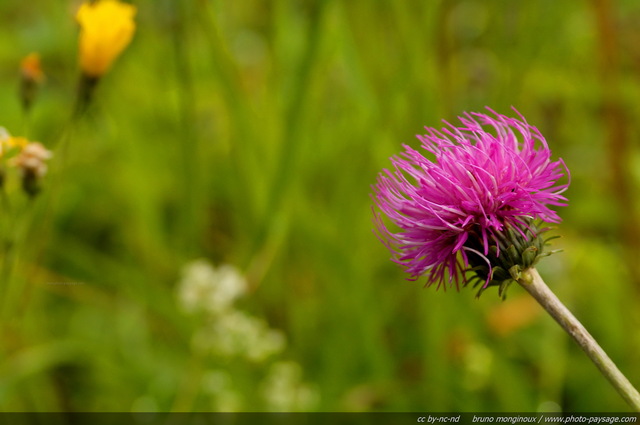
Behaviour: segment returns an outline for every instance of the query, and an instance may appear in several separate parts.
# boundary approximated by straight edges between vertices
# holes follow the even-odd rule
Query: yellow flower
[[[22,137],[11,137],[6,141],[6,145],[8,149],[18,148],[20,150],[26,147],[29,143],[29,142],[26,138]]]
[[[5,128],[0,127],[0,158],[4,157],[8,153],[16,151],[21,151],[30,143],[27,139],[23,137],[14,137],[9,134]]]
[[[76,18],[81,28],[79,43],[80,66],[84,74],[90,77],[98,78],[108,71],[112,63],[129,44],[135,31],[134,17],[137,10],[134,6],[114,0],[98,0],[98,1],[82,4],[77,13]]]

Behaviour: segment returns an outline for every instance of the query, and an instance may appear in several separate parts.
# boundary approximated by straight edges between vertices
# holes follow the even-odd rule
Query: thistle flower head
[[[98,78],[107,72],[113,62],[129,44],[135,31],[134,17],[137,9],[132,5],[115,0],[98,0],[96,1],[83,3],[75,16],[81,28],[79,43],[80,66],[83,72],[87,77]]]
[[[420,152],[406,145],[404,153],[391,159],[395,168],[381,172],[374,187],[375,220],[380,238],[391,251],[395,262],[402,265],[413,280],[429,272],[427,285],[468,282],[465,272],[470,270],[484,282],[483,288],[503,282],[515,273],[532,266],[542,253],[543,242],[539,238],[541,231],[535,226],[534,220],[556,223],[562,220],[551,207],[567,205],[562,194],[570,184],[557,181],[569,173],[562,160],[553,161],[546,141],[537,128],[528,124],[522,116],[511,118],[489,110],[494,115],[467,113],[460,118],[460,126],[449,125],[441,130],[426,128],[427,134],[418,136],[423,150],[430,154],[430,160]],[[400,230],[391,229],[383,222],[382,213]],[[497,279],[496,271],[504,275]]]

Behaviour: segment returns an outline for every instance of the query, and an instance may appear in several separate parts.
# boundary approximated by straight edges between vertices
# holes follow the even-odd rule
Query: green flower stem
[[[620,371],[609,357],[585,328],[561,302],[547,286],[535,268],[531,268],[522,273],[518,283],[533,296],[544,309],[557,321],[565,331],[571,335],[603,374],[627,402],[635,411],[640,412],[640,394]]]

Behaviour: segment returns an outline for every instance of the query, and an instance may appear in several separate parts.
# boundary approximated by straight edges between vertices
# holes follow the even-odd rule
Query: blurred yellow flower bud
[[[36,97],[38,86],[44,81],[45,77],[41,67],[40,57],[38,53],[30,53],[21,61],[20,66],[21,79],[20,80],[20,97],[25,111],[29,110]]]
[[[33,81],[36,83],[41,83],[44,79],[44,74],[41,67],[40,54],[33,52],[23,58],[20,64],[20,67],[22,78]]]
[[[86,77],[98,78],[108,71],[112,63],[130,43],[135,30],[134,16],[137,9],[132,5],[115,0],[100,0],[82,4],[77,13],[76,18],[80,26],[79,51],[81,70]]]

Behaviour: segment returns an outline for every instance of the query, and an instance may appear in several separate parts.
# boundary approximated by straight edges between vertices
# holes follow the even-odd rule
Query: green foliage
[[[250,410],[258,381],[270,375],[265,366],[198,355],[192,341],[202,320],[181,311],[176,293],[182,267],[196,257],[241,268],[251,288],[241,307],[286,335],[287,347],[278,360],[300,364],[299,374],[318,391],[317,410],[450,411],[623,411],[625,403],[552,319],[533,306],[529,315],[507,306],[526,302],[526,293],[513,285],[505,302],[488,292],[478,301],[473,290],[426,290],[406,280],[372,232],[370,186],[402,144],[418,145],[413,135],[465,112],[489,107],[507,115],[512,104],[545,135],[555,156],[563,157],[573,176],[554,247],[565,251],[540,261],[539,270],[549,285],[593,334],[630,380],[640,386],[640,281],[637,270],[639,206],[637,200],[639,152],[637,143],[640,84],[637,18],[640,11],[633,1],[618,2],[608,15],[601,2],[419,1],[195,1],[139,0],[135,40],[95,88],[93,103],[81,119],[72,120],[78,78],[73,1],[0,2],[0,126],[48,146],[55,154],[41,192],[16,220],[23,223],[8,280],[0,282],[0,411],[211,410],[231,405],[211,403],[201,382],[220,388],[229,376],[237,393],[249,400],[240,410]],[[39,51],[47,78],[28,116],[23,115],[17,93],[20,59],[32,51]],[[15,237],[3,208],[3,243]]]

